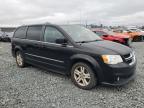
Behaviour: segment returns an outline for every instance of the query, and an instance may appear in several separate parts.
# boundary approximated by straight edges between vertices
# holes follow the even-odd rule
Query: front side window
[[[64,37],[62,33],[55,28],[53,27],[49,27],[47,26],[45,30],[44,39],[45,42],[56,43],[56,40],[59,39],[64,39]]]
[[[42,26],[31,26],[28,28],[27,35],[27,39],[40,41],[40,38],[42,34]]]

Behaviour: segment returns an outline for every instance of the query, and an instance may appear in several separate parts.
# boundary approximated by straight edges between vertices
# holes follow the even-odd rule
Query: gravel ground
[[[80,89],[74,86],[69,78],[65,76],[53,73],[47,72],[44,70],[33,67],[30,66],[22,69],[17,67],[15,63],[15,59],[12,58],[11,53],[11,47],[9,43],[4,43],[0,42],[0,108],[86,108],[90,107],[91,108],[144,108],[144,71],[143,73],[144,65],[144,43],[133,43],[133,46],[136,52],[137,57],[138,61],[137,70],[137,77],[135,81],[133,81],[126,85],[122,87],[111,87],[99,86],[94,89],[89,91],[83,90]]]

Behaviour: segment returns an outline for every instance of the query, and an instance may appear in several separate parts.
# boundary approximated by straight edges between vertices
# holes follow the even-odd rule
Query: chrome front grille
[[[134,64],[136,60],[134,52],[130,53],[126,55],[124,55],[124,60],[127,64],[132,65]]]

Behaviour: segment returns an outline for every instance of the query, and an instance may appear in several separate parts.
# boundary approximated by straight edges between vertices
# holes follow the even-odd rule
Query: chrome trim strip
[[[26,40],[34,42],[45,43],[53,45],[62,46],[61,44],[52,43],[43,41],[32,40],[28,39],[20,39],[22,40]],[[73,47],[75,46],[69,45],[65,45],[68,47]],[[16,37],[16,39],[17,39],[17,38]],[[18,37],[18,39],[19,39],[19,38]]]
[[[134,54],[133,56],[131,64],[130,62],[129,65],[132,65],[136,62],[136,58]]]
[[[131,52],[130,55],[128,58],[124,58],[127,60],[131,59],[133,56]]]
[[[58,62],[63,63],[65,62],[63,61],[57,60],[45,57],[35,55],[27,53],[24,53],[27,55],[36,57],[49,60]]]
[[[58,68],[64,68],[62,69],[66,68],[64,66],[60,66],[56,65],[46,62],[36,60],[29,58],[31,60],[41,63],[49,65],[54,66]]]
[[[130,53],[130,56],[124,59],[127,61],[132,60],[131,63],[128,63],[130,66],[134,64],[136,61],[135,53],[134,52]]]

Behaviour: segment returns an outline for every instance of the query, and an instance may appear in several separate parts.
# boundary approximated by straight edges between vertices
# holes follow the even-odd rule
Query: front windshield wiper
[[[75,43],[86,43],[98,41],[101,41],[101,39],[96,39],[96,40],[84,41],[79,41]]]

